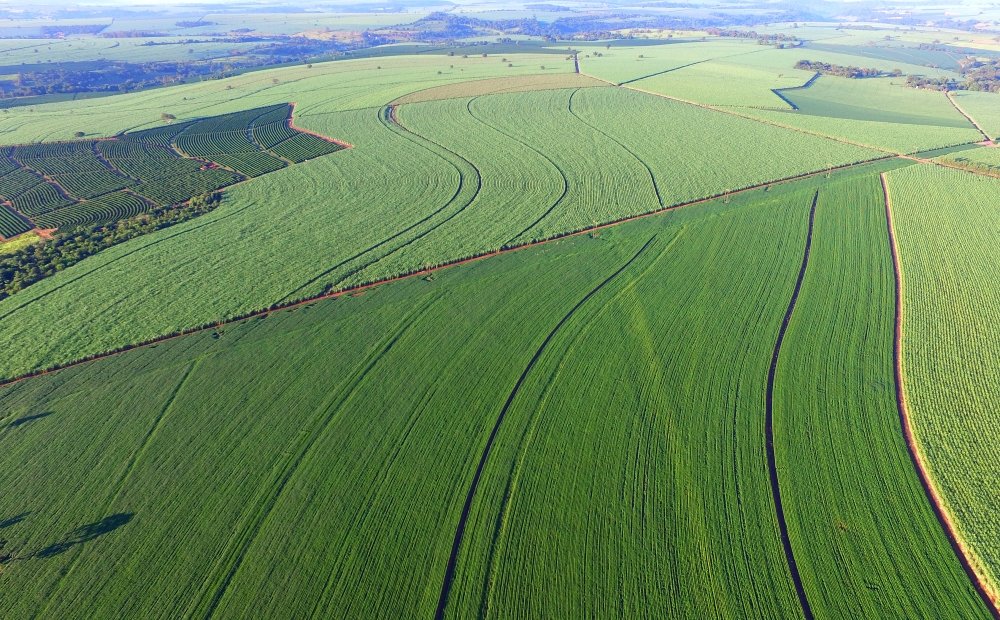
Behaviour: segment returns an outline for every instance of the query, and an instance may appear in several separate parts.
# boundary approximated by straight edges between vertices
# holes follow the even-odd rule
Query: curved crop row
[[[81,225],[105,223],[116,221],[137,215],[148,209],[148,204],[133,194],[126,192],[115,192],[95,199],[77,203],[71,206],[56,210],[35,218],[36,224],[44,228],[70,228]]]

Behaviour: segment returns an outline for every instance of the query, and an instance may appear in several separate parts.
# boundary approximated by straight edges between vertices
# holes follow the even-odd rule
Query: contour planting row
[[[106,223],[138,214],[151,205],[168,206],[284,167],[343,149],[342,144],[295,130],[291,123],[292,105],[281,104],[122,134],[111,139],[22,145],[4,148],[0,160],[0,198],[23,217],[11,213],[1,235],[7,237],[30,229],[32,223],[40,227],[61,228]]]

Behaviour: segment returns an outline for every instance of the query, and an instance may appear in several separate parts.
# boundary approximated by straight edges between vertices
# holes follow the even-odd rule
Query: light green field
[[[814,73],[793,68],[794,62],[781,69],[743,63],[733,61],[712,61],[687,67],[631,83],[630,87],[663,94],[702,104],[722,106],[742,106],[758,108],[790,109],[789,105],[773,93],[771,89],[778,89],[800,86],[810,79]]]
[[[887,78],[852,79],[833,76],[822,76],[808,88],[786,91],[782,94],[797,105],[801,114],[854,120],[903,123],[915,125],[939,126],[968,129],[971,125],[952,105],[944,93],[903,87],[901,79]]]
[[[715,59],[741,55],[760,51],[760,47],[750,42],[735,40],[712,40],[701,42],[689,42],[639,46],[620,46],[617,42],[609,43],[610,47],[597,44],[581,44],[580,63],[582,72],[615,84],[643,78],[652,74],[675,70],[680,67]],[[602,55],[595,57],[594,52]]]
[[[1000,138],[1000,94],[980,92],[956,91],[951,94],[959,106],[993,139]]]
[[[230,56],[233,51],[240,53],[260,44],[217,41],[206,39],[194,42],[186,42],[190,37],[124,38],[120,39],[82,38],[25,40],[4,41],[5,45],[0,48],[0,66],[17,68],[21,63],[30,65],[67,62],[104,61],[146,62],[169,61],[187,61]]]
[[[1000,457],[996,439],[999,426],[995,405],[1000,395],[1000,386],[995,371],[1000,355],[1000,336],[994,318],[1000,295],[994,284],[998,252],[993,233],[1000,224],[1000,216],[988,198],[1000,189],[998,180],[934,166],[920,166],[888,174],[904,281],[903,359],[906,393],[916,435],[938,488],[979,566],[996,588],[1000,567],[1000,545],[995,534],[1000,526],[1000,517],[995,509],[1000,501],[1000,488],[995,483],[995,464]]]
[[[509,55],[509,63],[502,63],[500,58],[430,56],[396,56],[359,60],[347,60],[296,67],[251,72],[240,76],[87,101],[57,103],[12,109],[0,116],[0,141],[7,144],[71,139],[76,131],[86,130],[88,137],[107,136],[121,131],[162,125],[161,113],[173,113],[178,120],[230,112],[288,101],[297,102],[296,115],[301,116],[380,106],[415,90],[466,80],[503,76],[572,72],[573,63],[544,54]]]
[[[982,135],[970,125],[966,128],[920,125],[901,123],[844,119],[806,114],[799,111],[788,111],[748,109],[739,112],[745,115],[817,135],[822,135],[895,153],[912,153],[955,145],[982,141]]]

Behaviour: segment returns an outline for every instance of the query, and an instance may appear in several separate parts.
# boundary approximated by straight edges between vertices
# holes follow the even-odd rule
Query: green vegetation
[[[993,139],[1000,138],[1000,95],[995,93],[975,92],[954,92],[949,94],[959,106]]]
[[[9,238],[31,230],[31,226],[13,210],[4,205],[0,205],[0,236]]]
[[[893,351],[895,288],[890,257],[883,197],[878,175],[870,175],[827,184],[820,190],[812,249],[805,278],[781,351],[776,382],[775,435],[778,468],[795,556],[815,617],[893,617],[986,617],[981,603],[958,562],[926,500],[905,445],[896,408]],[[905,558],[905,570],[892,558]]]
[[[183,205],[168,207],[151,206],[126,191],[107,196],[43,216],[61,219],[51,224],[67,224],[73,226],[71,232],[61,232],[39,244],[40,236],[31,233],[0,245],[0,300],[5,298],[44,278],[51,276],[86,258],[112,246],[202,215],[216,208],[222,199],[220,194],[197,196]],[[88,212],[77,215],[77,208]]]
[[[801,114],[853,120],[886,122],[967,129],[971,126],[941,93],[908,89],[887,78],[856,80],[833,77],[821,77],[808,88],[790,91],[784,93],[797,107]]]
[[[0,390],[0,478],[5,540],[0,607],[13,616],[101,617],[120,610],[177,615],[430,616],[436,608],[464,501],[486,443],[493,445],[474,491],[445,615],[628,615],[638,609],[683,616],[714,608],[722,616],[754,614],[785,618],[800,613],[777,532],[764,451],[764,377],[802,257],[811,199],[828,181],[817,178],[684,209],[589,236],[581,236],[383,287],[193,334],[19,383]],[[816,257],[789,335],[779,390],[791,397],[796,383],[817,377],[793,366],[818,364],[811,319],[857,279],[880,273],[883,298],[845,307],[844,324],[858,327],[841,350],[866,368],[872,360],[854,347],[865,326],[849,318],[855,310],[882,317],[882,336],[859,346],[884,357],[886,256],[870,271],[857,268],[864,243],[882,244],[870,169],[862,180],[830,188],[867,201],[855,212],[830,199],[814,233]],[[891,386],[882,386],[862,414],[846,403],[841,431],[869,410],[872,431],[837,450],[807,450],[786,426],[776,435],[789,470],[809,465],[842,481],[844,509],[851,528],[863,514],[881,525],[928,518],[892,427]],[[912,586],[910,608],[970,617],[983,612],[948,558],[940,533],[928,527],[893,533],[882,548],[895,571],[883,578]],[[844,458],[843,449],[884,464],[896,503],[880,497],[858,506],[857,469],[819,466]],[[823,564],[841,550],[866,548],[832,541],[805,545],[802,556]],[[882,601],[860,577],[842,582],[843,594],[863,596],[867,610]],[[790,499],[812,497],[814,478],[793,476],[781,480]],[[925,551],[915,564],[910,544]]]
[[[1000,546],[995,533],[1000,527],[1000,517],[994,508],[1000,501],[998,486],[992,483],[998,455],[996,403],[999,396],[995,372],[1000,346],[992,316],[1000,293],[994,285],[998,251],[993,232],[1000,223],[997,212],[985,197],[995,195],[1000,185],[998,180],[934,166],[919,166],[888,174],[904,284],[903,362],[907,398],[917,439],[938,489],[957,522],[959,533],[972,550],[973,562],[996,588],[1000,574]]]
[[[399,106],[400,128],[379,109],[302,116],[297,121],[322,134],[342,137],[357,147],[339,155],[284,169],[229,190],[230,200],[207,220],[126,244],[37,285],[0,304],[0,319],[24,328],[0,332],[0,343],[24,354],[0,361],[0,376],[61,362],[335,288],[365,283],[518,243],[553,236],[675,204],[838,165],[876,158],[879,153],[621,89],[590,88],[480,97],[463,109],[461,99]],[[565,201],[543,200],[502,212],[468,208],[480,191],[488,198],[490,181],[480,168],[505,166],[507,178],[524,184],[516,165],[505,159],[486,165],[497,153],[478,150],[460,133],[449,134],[435,111],[431,126],[408,129],[408,111],[422,106],[468,114],[471,126],[492,125],[486,135],[521,152],[534,151],[532,178],[545,185],[540,195],[566,194]],[[36,320],[68,336],[56,347],[13,345],[31,333]],[[153,277],[171,292],[158,299],[132,294]],[[115,328],[103,329],[86,317],[101,307]],[[708,179],[699,173],[709,156],[719,165],[718,172]],[[245,285],[248,268],[255,273],[252,286]],[[201,277],[206,265],[212,265],[213,278]],[[774,155],[764,160],[756,156],[763,148]],[[509,194],[511,183],[497,179]]]
[[[29,375],[0,388],[0,617],[687,618],[986,618],[994,611],[976,576],[997,592],[1000,558],[995,404],[1000,333],[991,322],[1000,299],[995,281],[999,149],[981,148],[982,134],[1000,127],[992,95],[954,95],[904,88],[903,78],[950,81],[970,62],[965,46],[990,43],[903,26],[927,14],[893,15],[900,25],[783,23],[805,12],[775,4],[718,29],[676,30],[681,13],[710,24],[706,7],[633,7],[635,17],[542,4],[497,13],[461,6],[397,28],[381,28],[400,13],[373,16],[272,15],[268,27],[293,33],[298,65],[96,99],[0,102],[0,378]],[[85,32],[115,28],[103,42],[110,54],[218,54],[195,40],[214,28],[250,27],[247,16],[227,14],[76,23],[43,53],[62,60],[0,72],[0,88],[47,72],[64,81],[105,52]],[[308,51],[322,45],[350,47],[390,38],[407,43],[352,52],[353,59],[314,63]],[[24,41],[5,40],[0,49],[14,58],[35,55]],[[141,47],[117,29],[163,30]],[[899,248],[891,247],[883,182],[886,178]],[[848,80],[814,71],[897,76]],[[902,349],[896,349],[896,308],[902,309]],[[262,51],[234,47],[232,63]],[[902,260],[902,300],[893,273]]]

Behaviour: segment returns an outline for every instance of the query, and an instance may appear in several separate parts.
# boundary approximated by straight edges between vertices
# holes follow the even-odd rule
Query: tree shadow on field
[[[31,512],[24,512],[20,514],[9,518],[4,520],[0,521],[0,529],[4,529],[10,527],[19,523],[24,520]]]
[[[73,547],[92,540],[121,528],[132,520],[134,513],[119,513],[104,518],[96,522],[82,526],[69,533],[63,541],[51,545],[36,553],[34,557],[47,558],[61,554]]]
[[[50,411],[22,417],[11,422],[7,425],[7,428],[15,428],[28,423],[47,417],[54,413]]]

